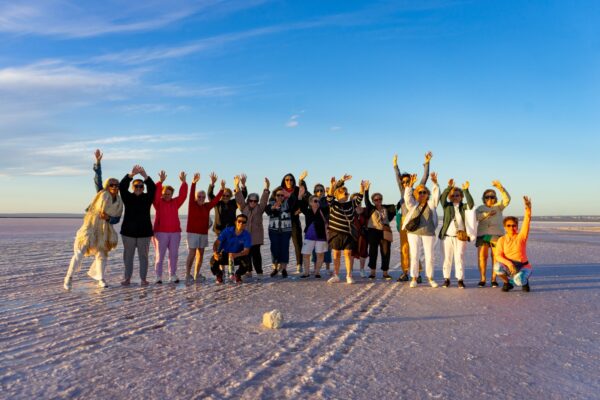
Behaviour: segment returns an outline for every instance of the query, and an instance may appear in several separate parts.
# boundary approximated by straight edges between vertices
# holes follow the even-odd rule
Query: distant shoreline
[[[54,219],[58,218],[63,219],[79,219],[83,218],[84,214],[64,213],[16,213],[12,214],[8,213],[0,213],[0,218],[12,218],[35,219]],[[596,216],[535,216],[531,219],[534,221],[547,222],[600,222],[600,215]],[[180,217],[187,218],[187,214]]]

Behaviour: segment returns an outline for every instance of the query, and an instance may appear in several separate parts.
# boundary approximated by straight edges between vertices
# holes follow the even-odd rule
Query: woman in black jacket
[[[304,260],[304,273],[300,278],[308,278],[310,275],[310,259],[313,249],[316,254],[316,260],[314,268],[315,272],[315,278],[321,278],[320,273],[320,269],[323,263],[325,253],[328,249],[327,234],[327,218],[321,204],[319,197],[311,195],[306,202],[305,198],[299,202],[300,209],[305,216],[305,233],[304,242],[302,248],[302,253]],[[302,186],[299,192],[301,199],[304,194],[304,188]]]
[[[215,216],[213,227],[213,230],[217,236],[227,227],[235,227],[236,213],[238,206],[231,189],[225,187],[221,199],[214,208]],[[211,172],[210,177],[211,182],[209,184],[207,193],[210,201],[212,201],[215,197],[214,190],[214,186],[218,178],[214,172]],[[246,198],[248,194],[245,185],[241,189],[243,197]]]
[[[301,274],[303,270],[302,268],[303,260],[301,251],[302,249],[302,227],[299,216],[300,212],[297,202],[291,210],[292,234],[291,238],[294,246],[294,248],[297,266],[297,272]],[[300,189],[293,174],[289,173],[282,178],[281,187],[288,195],[294,194],[299,200],[299,189]],[[302,185],[304,180],[308,174],[305,170],[300,175],[300,184]]]

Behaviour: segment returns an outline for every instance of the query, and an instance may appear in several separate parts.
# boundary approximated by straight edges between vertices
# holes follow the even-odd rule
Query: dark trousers
[[[210,261],[211,271],[215,276],[223,275],[223,271],[221,270],[220,266],[227,266],[229,263],[229,253],[224,252],[219,255],[219,259],[217,261],[213,256]],[[247,254],[246,256],[242,256],[234,258],[234,265],[237,265],[239,267],[235,273],[236,276],[240,277],[246,273],[247,271],[251,269],[250,258]]]
[[[261,246],[262,245],[258,244],[256,245],[252,245],[250,249],[250,254],[249,254],[251,262],[251,265],[248,271],[249,272],[253,271],[252,270],[252,264],[254,268],[254,269],[257,274],[263,274],[262,263]]]
[[[301,252],[303,244],[303,240],[302,227],[300,221],[296,222],[292,219],[292,240],[294,248],[296,260],[297,265],[302,265],[303,259]]]
[[[377,253],[379,248],[382,260],[381,263],[381,267],[382,271],[388,271],[390,262],[390,242],[383,239],[383,231],[377,229],[369,228],[367,236],[368,237],[369,253],[369,268],[376,269],[377,259]]]
[[[270,247],[272,258],[273,264],[289,264],[289,245],[291,234],[291,232],[278,232],[270,230],[269,231]]]

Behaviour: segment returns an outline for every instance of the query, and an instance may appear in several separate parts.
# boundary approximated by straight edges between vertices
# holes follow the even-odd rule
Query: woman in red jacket
[[[225,187],[225,181],[221,179],[221,189],[217,194],[210,202],[206,202],[207,193],[203,190],[196,192],[196,184],[200,179],[200,173],[195,173],[193,178],[189,197],[187,227],[187,242],[189,251],[186,262],[186,283],[193,280],[197,282],[205,280],[204,276],[200,275],[200,270],[203,260],[204,250],[208,245],[208,231],[210,223],[209,215],[211,210],[220,200],[223,194]],[[191,275],[191,269],[195,259],[194,276]]]
[[[181,172],[179,176],[182,183],[177,197],[173,197],[174,188],[168,185],[163,187],[163,183],[167,176],[165,171],[160,171],[159,176],[159,181],[156,185],[156,192],[153,205],[156,211],[154,226],[154,234],[155,260],[156,284],[162,284],[162,272],[163,262],[168,249],[169,255],[169,259],[168,263],[169,271],[169,281],[178,284],[179,280],[176,275],[178,255],[178,250],[181,238],[181,229],[178,211],[186,200],[188,187],[186,181],[186,176],[185,172]]]

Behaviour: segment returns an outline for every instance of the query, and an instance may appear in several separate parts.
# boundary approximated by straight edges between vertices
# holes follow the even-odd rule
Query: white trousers
[[[88,272],[89,276],[96,280],[103,280],[106,268],[107,256],[107,252],[98,251],[92,264]],[[70,279],[72,276],[75,270],[79,270],[83,261],[86,248],[80,249],[74,248],[74,254],[71,260],[65,279]]]
[[[411,277],[416,278],[419,274],[419,255],[422,249],[424,253],[425,263],[425,270],[427,278],[432,279],[434,278],[434,248],[436,237],[434,236],[424,236],[408,233],[407,235],[410,252],[410,271]]]
[[[453,260],[455,267],[455,278],[458,280],[464,280],[464,258],[467,242],[459,240],[455,237],[446,237],[443,239],[444,249],[444,254],[443,273],[444,279],[450,279]]]

